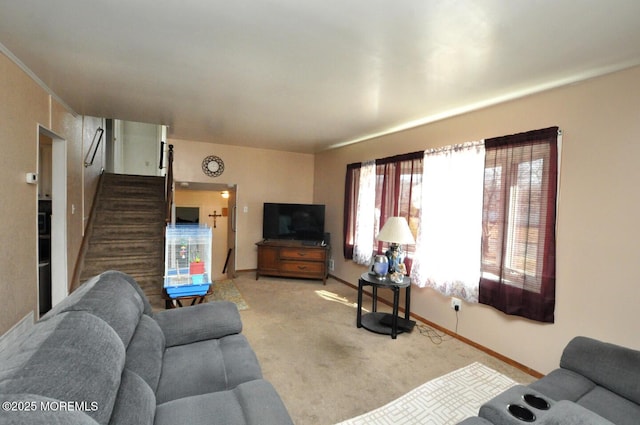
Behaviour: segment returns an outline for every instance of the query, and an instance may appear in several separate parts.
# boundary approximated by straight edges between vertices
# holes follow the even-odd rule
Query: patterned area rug
[[[398,425],[429,424],[433,425],[456,424],[468,417],[477,415],[480,406],[489,400],[517,383],[509,378],[477,362],[452,372],[428,382],[386,405],[363,415],[342,422],[337,425]]]
[[[249,308],[232,279],[223,280],[215,281],[212,286],[212,294],[206,297],[206,301],[230,301],[235,303],[239,310],[245,310]]]

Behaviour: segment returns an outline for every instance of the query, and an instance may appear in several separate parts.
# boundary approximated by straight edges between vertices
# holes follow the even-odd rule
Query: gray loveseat
[[[263,379],[258,361],[247,340],[241,333],[242,325],[236,305],[228,302],[214,302],[154,313],[148,301],[135,281],[126,274],[110,271],[90,279],[37,322],[22,340],[0,352],[0,424],[65,424],[69,425],[124,424],[146,425],[201,424],[292,424],[288,412],[273,387]]]
[[[631,349],[585,337],[575,337],[564,350],[560,362],[560,367],[539,380],[527,386],[515,386],[491,400],[480,408],[479,417],[470,418],[460,423],[465,425],[510,424],[520,424],[531,423],[537,425],[565,424],[606,425],[640,425],[640,352]],[[525,417],[517,420],[516,416]]]

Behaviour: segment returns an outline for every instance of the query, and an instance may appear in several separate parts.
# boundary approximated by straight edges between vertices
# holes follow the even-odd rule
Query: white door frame
[[[65,298],[68,294],[68,273],[67,250],[67,141],[43,126],[38,125],[38,135],[42,134],[52,139],[52,189],[51,242],[51,288],[52,306],[54,306]]]

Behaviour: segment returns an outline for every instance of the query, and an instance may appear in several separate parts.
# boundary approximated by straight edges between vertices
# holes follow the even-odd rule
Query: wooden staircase
[[[86,250],[79,274],[79,284],[107,270],[118,270],[129,274],[136,279],[154,307],[164,307],[164,302],[162,294],[164,267],[164,233],[166,210],[164,177],[126,175],[105,173],[97,194],[92,218],[85,239]]]

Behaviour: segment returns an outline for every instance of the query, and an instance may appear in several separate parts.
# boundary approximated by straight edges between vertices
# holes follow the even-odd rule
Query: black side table
[[[409,319],[410,315],[410,298],[411,288],[410,279],[405,276],[402,283],[396,283],[391,281],[388,277],[381,279],[367,272],[360,276],[358,287],[357,326],[359,328],[363,327],[368,330],[377,333],[391,335],[391,339],[396,339],[398,333],[409,332],[414,328],[416,322]],[[393,301],[393,314],[377,312],[377,288],[387,288],[393,290],[394,294]],[[372,286],[372,312],[362,315],[362,300],[363,290],[365,286]],[[405,318],[398,317],[399,303],[399,295],[401,287],[405,289]]]

